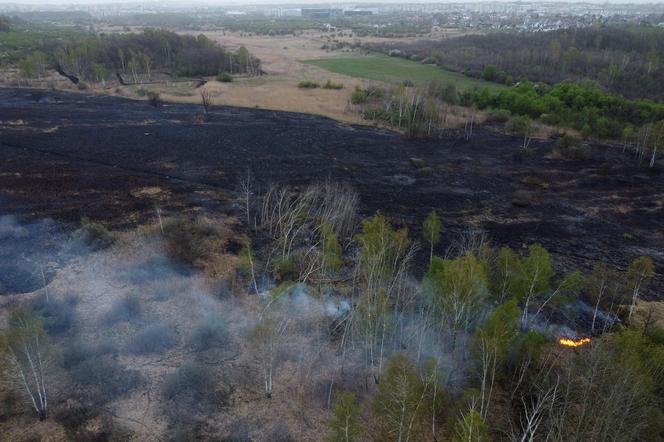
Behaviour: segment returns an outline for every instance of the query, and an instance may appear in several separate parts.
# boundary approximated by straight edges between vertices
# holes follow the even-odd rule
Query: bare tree
[[[209,113],[210,108],[213,104],[213,102],[212,95],[210,91],[206,89],[201,89],[200,93],[201,99],[201,104],[203,107],[205,115]]]
[[[9,322],[11,327],[0,336],[0,348],[4,371],[12,384],[22,390],[40,420],[48,418],[49,398],[47,385],[56,360],[54,351],[39,319],[30,312],[19,310],[12,313]]]
[[[277,358],[281,343],[289,324],[287,319],[278,319],[270,317],[263,317],[256,326],[250,338],[250,341],[256,352],[263,376],[264,386],[264,390],[267,397],[271,399],[273,388],[273,379],[276,368]]]

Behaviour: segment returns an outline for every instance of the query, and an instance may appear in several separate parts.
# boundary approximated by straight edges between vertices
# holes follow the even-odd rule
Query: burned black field
[[[238,212],[234,197],[241,177],[250,172],[260,184],[276,183],[297,186],[328,179],[349,184],[359,192],[364,216],[380,211],[399,224],[407,224],[414,235],[419,233],[421,222],[432,208],[440,210],[445,229],[440,254],[467,229],[483,229],[494,244],[518,248],[538,241],[554,254],[558,265],[588,268],[600,258],[622,268],[639,255],[651,255],[656,265],[655,291],[664,286],[664,171],[639,166],[634,159],[615,147],[593,145],[590,159],[570,161],[551,156],[556,141],[533,141],[529,153],[522,152],[520,140],[485,128],[477,129],[469,142],[457,136],[435,141],[409,140],[396,133],[372,128],[344,125],[322,117],[257,109],[215,107],[204,122],[200,122],[201,106],[168,104],[155,109],[146,103],[105,96],[92,96],[60,92],[38,92],[25,89],[0,89],[0,214],[29,219],[52,218],[75,226],[83,216],[102,221],[113,228],[126,228],[156,218],[156,208],[169,215],[187,212]]]

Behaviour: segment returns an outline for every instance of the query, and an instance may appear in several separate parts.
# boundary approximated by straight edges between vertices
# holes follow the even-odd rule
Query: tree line
[[[151,80],[153,73],[158,71],[180,76],[207,76],[216,75],[220,72],[239,73],[254,75],[260,74],[260,61],[243,46],[234,52],[228,51],[201,34],[200,36],[180,35],[166,30],[146,30],[139,34],[101,35],[85,37],[80,41],[55,48],[45,53],[36,51],[19,62],[20,75],[25,78],[37,78],[45,65],[50,63],[67,74],[91,82],[102,83],[116,74],[123,76],[127,82],[138,83]]]
[[[503,32],[484,35],[471,35],[450,39],[407,42],[372,43],[367,46],[371,49],[404,57],[411,57],[475,77],[508,84],[513,84],[524,79],[552,84],[566,80],[579,81],[587,79],[593,80],[606,90],[634,99],[645,98],[656,100],[664,100],[664,93],[660,86],[664,78],[662,62],[664,58],[664,30],[655,26],[598,26],[587,28],[575,28],[536,33],[511,33]]]

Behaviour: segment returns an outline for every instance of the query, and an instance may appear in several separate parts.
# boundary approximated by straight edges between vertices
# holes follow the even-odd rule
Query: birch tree
[[[9,328],[0,335],[0,350],[2,357],[2,368],[6,378],[13,386],[20,389],[40,420],[45,420],[48,416],[50,395],[49,390],[49,385],[57,360],[55,349],[51,344],[40,320],[31,312],[24,310],[18,310],[11,313],[9,320]]]
[[[442,227],[442,222],[435,209],[433,209],[426,218],[423,224],[423,235],[425,239],[430,245],[430,264],[433,257],[433,250],[435,246],[440,242],[441,231]]]
[[[633,314],[636,308],[638,300],[643,289],[647,286],[654,275],[654,265],[652,259],[646,256],[642,256],[635,259],[630,265],[627,271],[626,278],[626,283],[631,296],[631,301],[629,309],[628,320],[631,320]]]
[[[354,394],[349,392],[339,392],[336,401],[334,409],[334,416],[330,423],[331,434],[326,440],[329,442],[351,442],[360,440],[362,432],[362,427],[360,423],[360,406],[356,402],[356,398]]]

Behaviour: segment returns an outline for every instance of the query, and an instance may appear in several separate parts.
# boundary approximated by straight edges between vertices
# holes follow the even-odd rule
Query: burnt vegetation
[[[660,101],[662,32],[627,28],[591,28],[532,34],[476,35],[438,41],[378,43],[372,49],[459,71],[507,87],[463,89],[440,82],[363,86],[348,90],[348,104],[367,119],[400,132],[341,125],[318,117],[215,106],[215,94],[198,84],[195,105],[163,105],[160,93],[138,88],[151,106],[122,99],[35,91],[0,91],[0,107],[9,117],[3,131],[0,170],[3,210],[59,220],[32,224],[0,216],[0,438],[10,440],[134,440],[486,442],[491,441],[647,441],[664,439],[664,311],[662,307],[661,154],[664,143],[664,106]],[[260,62],[243,47],[230,52],[205,37],[147,30],[132,34],[88,35],[26,54],[16,66],[22,80],[43,77],[49,64],[80,87],[115,81],[128,86],[177,77],[213,77],[226,84],[239,75],[262,75]],[[414,35],[432,24],[379,16],[375,29],[348,17],[333,20],[358,35]],[[304,19],[223,18],[224,27],[271,35],[302,31]],[[135,14],[115,23],[144,26],[154,22],[194,28],[214,22],[179,14]],[[345,84],[302,80],[300,93],[336,94]],[[536,136],[548,125],[557,127],[555,140],[541,140]],[[12,32],[16,22],[0,18],[0,32]],[[591,143],[610,138],[612,146]]]

